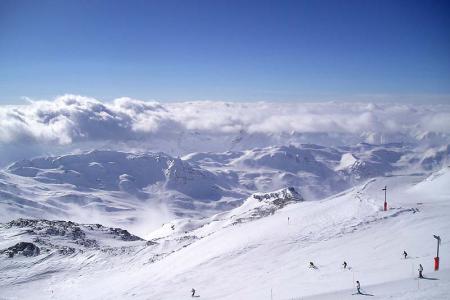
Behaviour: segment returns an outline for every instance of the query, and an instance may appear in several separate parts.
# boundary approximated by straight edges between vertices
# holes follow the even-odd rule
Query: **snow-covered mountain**
[[[195,288],[202,299],[301,299],[353,299],[355,280],[360,280],[364,294],[374,295],[374,299],[446,299],[450,291],[450,263],[444,256],[449,251],[445,233],[450,231],[450,192],[449,188],[450,170],[446,167],[429,175],[416,174],[374,178],[338,194],[319,201],[305,201],[295,189],[290,188],[268,193],[257,193],[250,196],[239,207],[202,219],[180,219],[165,224],[155,231],[149,233],[145,242],[123,230],[94,225],[85,225],[60,221],[30,220],[22,219],[0,225],[0,267],[0,289],[4,298],[41,299],[182,299],[190,297],[190,288]],[[436,243],[433,234],[442,235],[440,272],[432,272]],[[387,213],[382,211],[383,195],[381,187],[389,186]],[[423,265],[426,279],[415,279],[419,262]],[[318,269],[308,268],[309,261],[313,261]],[[65,247],[75,248],[75,251],[59,251]],[[409,253],[407,259],[402,258],[403,249]],[[348,269],[341,267],[344,260],[348,262]]]
[[[127,224],[139,222],[135,219],[151,217],[145,212],[154,210],[160,212],[171,206],[173,214],[195,212],[198,206],[208,207],[208,203],[227,197],[241,198],[245,195],[232,190],[236,181],[230,180],[228,174],[217,172],[213,173],[194,164],[161,153],[136,155],[113,151],[93,151],[84,154],[39,158],[17,162],[13,164],[0,174],[2,189],[2,206],[7,208],[1,210],[2,219],[20,216],[55,218],[73,218],[85,223],[94,215],[104,220],[109,217],[108,225],[114,223],[114,218]],[[162,219],[159,215],[157,224]]]
[[[374,177],[420,173],[427,174],[446,165],[450,158],[449,146],[422,149],[406,144],[393,144],[381,145],[361,144],[343,147],[327,147],[309,144],[297,146],[277,146],[240,151],[193,153],[180,158],[175,158],[163,153],[148,153],[136,154],[114,151],[97,151],[53,157],[41,157],[16,162],[0,172],[0,220],[6,222],[15,218],[26,217],[53,219],[67,219],[83,223],[96,219],[108,226],[125,227],[138,234],[143,234],[165,222],[175,218],[207,217],[219,212],[237,207],[252,193],[272,191],[289,187],[296,188],[305,200],[317,200],[337,193]]]

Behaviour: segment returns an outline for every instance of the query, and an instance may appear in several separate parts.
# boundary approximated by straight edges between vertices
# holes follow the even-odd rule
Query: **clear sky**
[[[48,99],[64,93],[81,94],[107,100],[122,96],[127,96],[145,100],[176,101],[185,100],[270,101],[391,100],[414,102],[450,102],[450,1],[382,1],[352,0],[344,1],[232,1],[228,0],[218,1],[129,1],[0,0],[0,104],[24,103],[23,96],[35,99]]]

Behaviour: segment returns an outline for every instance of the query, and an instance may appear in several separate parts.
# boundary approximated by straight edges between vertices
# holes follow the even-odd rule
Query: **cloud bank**
[[[292,137],[303,137],[298,141],[309,142],[306,137],[323,136],[351,137],[350,141],[387,142],[399,139],[408,141],[431,137],[435,141],[447,142],[450,131],[450,105],[420,105],[359,103],[268,103],[264,102],[234,103],[201,101],[197,102],[167,103],[148,102],[127,98],[120,98],[110,102],[103,102],[93,98],[74,95],[63,95],[51,101],[31,101],[27,104],[14,106],[0,106],[0,146],[21,145],[55,147],[107,141],[111,144],[130,143],[135,145],[141,142],[151,144],[154,149],[167,150],[164,146],[176,147],[174,140],[179,144],[188,136],[190,141],[196,136],[205,142],[217,139],[217,141],[233,141],[243,135],[257,137],[265,142],[255,143],[260,147],[267,143],[273,143],[275,138],[279,143],[296,141]],[[200,142],[198,151],[202,151]]]

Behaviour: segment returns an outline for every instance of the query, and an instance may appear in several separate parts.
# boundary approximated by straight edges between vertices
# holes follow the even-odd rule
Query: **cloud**
[[[149,102],[128,98],[120,98],[110,102],[103,102],[93,98],[74,95],[63,95],[51,101],[30,101],[23,105],[0,107],[0,144],[25,144],[55,146],[72,145],[88,142],[130,143],[146,142],[158,149],[157,143],[161,145],[160,150],[165,150],[163,144],[167,143],[174,147],[174,141],[194,135],[212,140],[216,138],[218,143],[234,138],[243,132],[268,137],[265,142],[269,143],[274,136],[282,135],[303,134],[313,135],[322,133],[347,135],[364,142],[363,137],[378,135],[392,136],[401,135],[413,139],[427,132],[433,132],[447,137],[450,133],[450,105],[421,105],[358,103],[269,103],[265,102],[235,103],[202,101],[196,102],[168,103]],[[201,150],[202,144],[185,146],[188,148]]]

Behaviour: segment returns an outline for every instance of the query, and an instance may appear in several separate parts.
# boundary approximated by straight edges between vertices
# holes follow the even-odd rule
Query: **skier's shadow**
[[[440,280],[437,278],[427,277],[423,277],[422,279],[431,280]]]
[[[355,295],[370,296],[375,296],[372,294],[362,292],[360,293],[355,293],[351,295]]]

